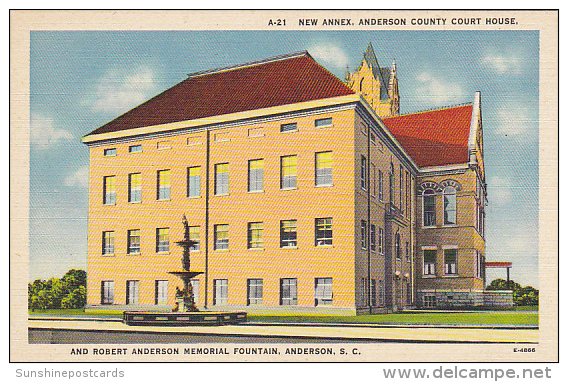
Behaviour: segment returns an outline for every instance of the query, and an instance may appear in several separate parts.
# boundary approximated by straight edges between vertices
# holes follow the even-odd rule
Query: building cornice
[[[172,132],[180,130],[198,130],[207,126],[216,125],[220,125],[244,120],[248,121],[264,117],[296,112],[304,110],[317,109],[333,106],[344,105],[361,101],[361,97],[357,94],[342,96],[297,103],[277,106],[273,107],[220,115],[198,119],[137,128],[94,135],[87,135],[82,138],[82,142],[88,145],[101,141],[106,141],[133,137]]]

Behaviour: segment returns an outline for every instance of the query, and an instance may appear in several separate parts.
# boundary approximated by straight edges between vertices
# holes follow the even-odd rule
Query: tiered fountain
[[[184,227],[184,239],[175,243],[183,248],[183,257],[182,261],[183,271],[173,271],[167,273],[177,276],[183,281],[184,289],[176,291],[176,302],[171,312],[135,311],[127,311],[123,312],[123,322],[128,325],[154,325],[175,326],[198,325],[210,325],[233,324],[246,321],[246,312],[217,312],[199,311],[195,302],[191,279],[203,273],[202,271],[191,271],[190,250],[196,243],[189,238],[189,226],[185,213],[182,220]]]

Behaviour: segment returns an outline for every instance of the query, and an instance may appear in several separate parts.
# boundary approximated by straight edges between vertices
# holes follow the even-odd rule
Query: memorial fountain
[[[176,287],[176,300],[172,312],[143,311],[123,311],[123,322],[128,325],[152,325],[175,326],[198,325],[213,325],[232,324],[245,322],[247,318],[246,312],[234,312],[200,311],[196,306],[193,288],[190,281],[195,277],[205,272],[199,271],[191,270],[191,264],[190,253],[191,249],[196,243],[190,239],[188,222],[184,213],[182,221],[184,228],[184,239],[175,243],[183,249],[182,267],[183,271],[172,271],[167,273],[177,276],[183,281],[183,291]]]

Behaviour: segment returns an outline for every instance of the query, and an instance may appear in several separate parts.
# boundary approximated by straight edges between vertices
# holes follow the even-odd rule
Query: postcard
[[[10,362],[342,362],[510,362],[517,365],[558,360],[558,11],[473,10],[465,11],[324,10],[200,11],[18,11],[10,11]]]

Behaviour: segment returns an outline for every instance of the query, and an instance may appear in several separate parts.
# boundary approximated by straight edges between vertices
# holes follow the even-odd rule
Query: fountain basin
[[[247,313],[242,311],[236,312],[206,312],[202,311],[196,312],[159,312],[137,311],[123,311],[123,323],[132,326],[213,326],[237,324],[247,321]]]

